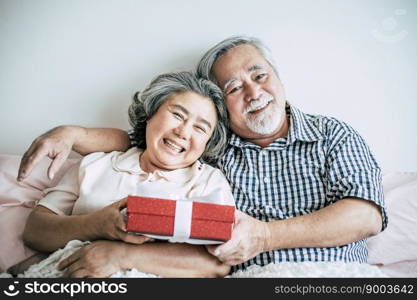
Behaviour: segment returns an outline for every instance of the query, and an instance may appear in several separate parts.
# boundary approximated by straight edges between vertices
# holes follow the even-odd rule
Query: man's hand
[[[125,254],[125,248],[122,242],[102,241],[97,241],[83,247],[75,252],[70,256],[60,262],[58,266],[60,270],[66,269],[64,273],[64,277],[108,277],[121,270],[121,262]]]
[[[32,171],[33,168],[47,155],[52,161],[48,169],[48,177],[52,180],[55,174],[62,166],[70,153],[75,140],[75,127],[67,126],[61,126],[53,129],[40,136],[33,141],[29,149],[24,154],[21,161],[18,174],[17,180],[21,181],[28,177]]]
[[[236,265],[244,262],[257,255],[262,252],[269,250],[270,236],[270,232],[266,222],[263,222],[251,217],[244,213],[237,210],[236,213],[236,223],[232,233],[232,239],[223,244],[218,246],[207,246],[208,251],[224,263],[230,265]]]
[[[121,200],[111,204],[95,212],[90,214],[88,217],[89,222],[93,236],[90,237],[90,240],[106,239],[109,240],[120,240],[128,243],[137,244],[141,244],[148,241],[151,241],[152,239],[148,237],[127,232],[125,222],[121,210],[127,207],[127,197]]]

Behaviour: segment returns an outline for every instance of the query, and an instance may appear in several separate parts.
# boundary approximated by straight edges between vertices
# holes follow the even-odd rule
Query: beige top
[[[139,157],[142,151],[136,148],[132,148],[126,152],[93,153],[83,158],[80,162],[69,169],[57,186],[44,190],[44,198],[39,201],[38,205],[44,206],[60,215],[74,215],[87,214],[98,210],[129,195],[136,195],[169,199],[188,199],[195,197],[205,196],[215,191],[220,192],[221,199],[215,199],[215,203],[222,204],[234,205],[234,201],[229,184],[221,171],[208,165],[197,162],[187,168],[170,171],[157,171],[153,173],[147,173],[140,168]]]

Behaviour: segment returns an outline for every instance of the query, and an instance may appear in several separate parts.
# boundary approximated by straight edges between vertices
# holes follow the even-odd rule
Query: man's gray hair
[[[277,69],[271,52],[267,46],[260,40],[254,37],[242,36],[232,36],[222,41],[207,51],[201,59],[197,66],[197,75],[203,78],[208,79],[216,83],[218,83],[215,79],[212,70],[213,66],[217,59],[226,53],[226,52],[235,47],[244,44],[249,44],[255,47],[264,58],[271,66],[278,77]]]
[[[225,106],[222,92],[215,84],[208,80],[202,78],[198,78],[195,73],[183,71],[162,74],[153,79],[147,87],[141,92],[137,92],[133,97],[133,101],[129,108],[129,121],[134,130],[133,135],[138,148],[146,149],[146,130],[147,122],[158,110],[163,103],[173,95],[188,92],[192,92],[208,98],[212,101],[216,109],[217,117],[217,122],[212,135],[206,146],[205,150],[200,159],[204,162],[214,164],[221,156],[224,152],[227,143],[228,125],[228,119],[227,110]]]

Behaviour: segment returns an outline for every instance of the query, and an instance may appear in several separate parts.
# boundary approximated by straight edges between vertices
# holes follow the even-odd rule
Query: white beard
[[[267,110],[260,114],[255,117],[251,117],[249,114],[246,120],[246,124],[250,130],[258,134],[267,135],[272,133],[277,130],[282,120],[282,115],[279,110],[276,102],[271,102]]]

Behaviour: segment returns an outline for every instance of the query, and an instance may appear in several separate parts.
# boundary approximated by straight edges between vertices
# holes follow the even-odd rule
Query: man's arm
[[[48,169],[48,176],[51,180],[63,164],[72,150],[84,155],[94,152],[108,152],[117,150],[124,151],[128,149],[130,145],[130,141],[127,132],[119,129],[105,128],[85,128],[77,126],[59,126],[49,131],[35,139],[23,156],[20,165],[17,179],[20,181],[28,177],[35,166],[47,155],[52,161]]]
[[[375,235],[381,231],[382,223],[381,211],[377,205],[367,200],[347,198],[337,201],[337,202],[315,212],[297,217],[283,220],[266,223],[270,237],[268,240],[265,251],[282,248],[324,247],[333,247],[347,244]]]
[[[333,247],[347,244],[376,234],[381,231],[382,218],[380,208],[370,201],[360,199],[346,198],[324,208],[309,214],[287,219],[268,222],[263,222],[253,218],[241,212],[237,213],[235,226],[231,240],[219,247],[209,247],[209,252],[216,256],[223,262],[232,265],[241,263],[265,251],[287,248],[322,247]]]

